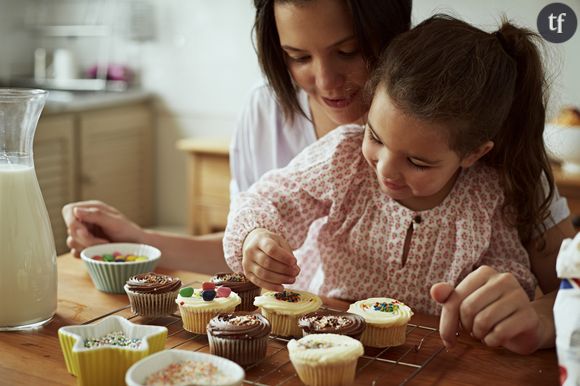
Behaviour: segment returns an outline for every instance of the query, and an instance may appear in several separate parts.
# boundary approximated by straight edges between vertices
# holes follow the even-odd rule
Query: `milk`
[[[55,314],[57,303],[57,286],[56,253],[48,215],[36,177],[32,166],[19,165],[0,163],[0,329],[23,326],[42,322],[51,318]]]

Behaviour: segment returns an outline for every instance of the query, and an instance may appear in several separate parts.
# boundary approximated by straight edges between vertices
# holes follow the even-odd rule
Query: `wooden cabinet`
[[[49,116],[40,120],[37,127],[33,149],[35,164],[35,169],[39,183],[48,212],[52,227],[56,248],[59,254],[67,251],[66,242],[67,234],[65,224],[61,214],[62,207],[75,199],[76,195],[74,151],[74,116],[69,114],[54,116]]]
[[[146,103],[110,109],[87,112],[79,116],[79,129],[78,134],[80,155],[79,164],[79,200],[99,199],[115,207],[135,222],[143,226],[153,225],[153,131],[151,110]]]
[[[36,172],[51,221],[57,253],[61,254],[67,251],[66,242],[66,229],[61,213],[62,207],[68,203],[81,200],[100,200],[116,207],[128,217],[141,226],[150,226],[154,224],[153,181],[153,146],[154,122],[150,103],[141,102],[121,106],[54,114],[42,114],[37,127],[34,145],[34,155]]]
[[[188,172],[187,176],[188,196],[188,232],[193,235],[205,234],[224,230],[227,222],[227,216],[229,208],[229,186],[230,180],[229,157],[229,140],[223,139],[184,139],[177,142],[177,148],[188,153]]]

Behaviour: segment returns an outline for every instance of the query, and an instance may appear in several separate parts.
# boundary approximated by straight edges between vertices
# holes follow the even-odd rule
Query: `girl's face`
[[[275,2],[274,11],[281,46],[286,55],[288,69],[295,83],[309,95],[312,109],[323,112],[330,120],[338,125],[359,121],[368,108],[363,103],[362,88],[368,77],[368,71],[354,34],[352,18],[344,1],[328,0],[316,0],[297,4]]]
[[[391,101],[383,87],[379,87],[373,99],[369,113],[362,149],[364,157],[375,172],[382,191],[408,208],[415,210],[425,210],[439,205],[450,191],[460,168],[471,166],[494,145],[490,142],[461,159],[457,153],[450,149],[446,137],[447,130],[443,125],[413,118],[399,110]]]

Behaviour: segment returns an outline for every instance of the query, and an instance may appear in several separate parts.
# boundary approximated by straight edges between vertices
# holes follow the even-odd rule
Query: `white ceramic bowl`
[[[129,278],[135,275],[153,271],[157,264],[161,256],[161,252],[156,248],[145,244],[127,243],[107,243],[88,247],[81,251],[81,259],[84,261],[90,276],[97,289],[105,292],[116,293],[125,293],[124,286]],[[148,260],[144,261],[116,262],[109,262],[92,259],[97,255],[112,254],[118,252],[123,255],[147,256]]]
[[[127,372],[125,377],[125,381],[128,386],[140,386],[144,384],[147,377],[167,367],[171,364],[186,361],[207,362],[211,363],[217,367],[223,372],[229,376],[230,380],[228,383],[207,383],[207,385],[224,386],[235,386],[242,385],[245,375],[244,370],[236,363],[227,359],[217,356],[209,354],[183,350],[172,349],[159,352],[143,359],[132,365]],[[206,385],[206,383],[201,383],[197,382],[191,384],[200,385]]]
[[[564,126],[552,124],[545,125],[544,139],[549,156],[558,161],[562,162],[562,168],[565,172],[570,173],[580,174],[580,126]]]

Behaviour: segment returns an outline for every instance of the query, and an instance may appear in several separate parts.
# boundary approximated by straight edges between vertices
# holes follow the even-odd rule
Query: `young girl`
[[[306,149],[285,168],[268,173],[246,193],[242,193],[229,219],[224,240],[225,257],[232,270],[243,271],[256,285],[279,291],[283,285],[292,283],[322,295],[352,300],[377,296],[396,297],[421,312],[441,315],[441,334],[445,344],[451,346],[460,320],[463,329],[492,346],[502,346],[524,354],[554,343],[549,300],[537,305],[531,302],[537,282],[523,243],[527,243],[549,214],[547,209],[553,194],[553,181],[542,140],[544,121],[544,81],[540,58],[529,32],[506,23],[492,35],[460,21],[438,15],[393,40],[369,84],[374,94],[366,126],[349,125],[339,128]],[[311,250],[317,250],[322,264],[315,273],[304,263],[299,269],[292,251],[302,246],[312,222],[324,218]],[[551,278],[553,271],[535,272],[541,283]]]

